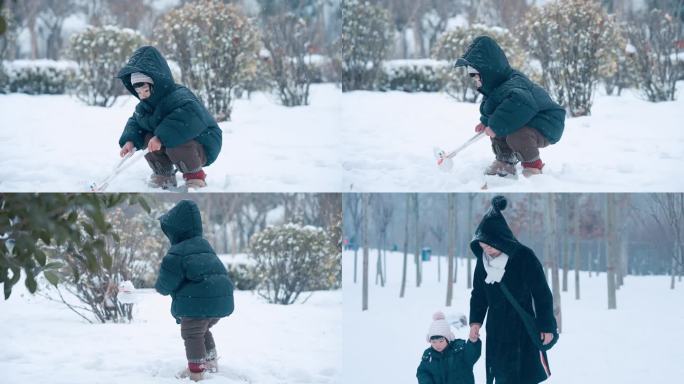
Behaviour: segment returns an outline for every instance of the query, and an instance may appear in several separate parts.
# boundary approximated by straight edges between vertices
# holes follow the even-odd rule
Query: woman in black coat
[[[501,213],[506,207],[508,201],[502,196],[496,196],[492,201],[492,206],[480,223],[470,246],[477,259],[470,304],[471,339],[479,335],[479,330],[487,314],[486,361],[487,383],[508,384],[519,384],[538,383],[547,379],[550,375],[545,353],[540,351],[527,332],[519,314],[503,293],[501,284],[504,284],[525,312],[535,319],[538,336],[544,345],[551,342],[557,329],[556,321],[553,312],[553,299],[542,266],[532,250],[517,241]]]

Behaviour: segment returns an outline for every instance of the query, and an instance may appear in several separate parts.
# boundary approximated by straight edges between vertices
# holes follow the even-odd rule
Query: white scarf
[[[509,258],[508,254],[502,253],[496,257],[492,257],[483,252],[483,262],[485,270],[488,273],[485,279],[485,283],[492,284],[496,282],[500,282],[504,275],[505,271],[505,267]]]

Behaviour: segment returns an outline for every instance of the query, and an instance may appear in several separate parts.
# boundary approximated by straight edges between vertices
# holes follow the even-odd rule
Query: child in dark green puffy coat
[[[427,335],[427,340],[432,346],[424,351],[420,364],[417,370],[418,384],[474,384],[473,366],[479,358],[481,353],[481,341],[477,339],[465,341],[461,339],[456,339],[442,312],[436,312],[433,316],[433,320]]]
[[[217,123],[201,102],[188,88],[175,83],[167,62],[158,50],[151,46],[145,46],[136,50],[127,63],[119,72],[117,76],[129,92],[140,100],[132,117],[128,119],[124,131],[119,139],[120,153],[122,157],[136,149],[149,148],[145,157],[153,172],[149,182],[152,187],[165,189],[177,186],[176,171],[181,170],[187,187],[192,188],[201,188],[206,186],[206,174],[203,169],[215,161],[221,149],[222,143],[222,133]]]
[[[218,371],[216,348],[213,337],[209,329],[218,322],[220,318],[230,315],[234,310],[233,285],[227,274],[226,269],[215,253],[211,246],[202,236],[202,223],[199,208],[193,201],[183,200],[160,218],[161,229],[172,244],[162,261],[159,276],[155,285],[156,290],[163,295],[171,295],[172,299],[171,314],[181,326],[181,335],[184,341],[188,366],[177,377],[188,377],[195,381],[202,380],[205,370]]]
[[[542,173],[543,163],[540,157],[539,149],[558,142],[562,135],[564,129],[565,109],[551,99],[548,92],[533,82],[520,72],[511,68],[504,52],[493,38],[486,36],[479,36],[471,44],[462,57],[457,60],[454,66],[459,67],[465,66],[477,89],[484,97],[480,105],[480,122],[475,128],[476,133],[484,131],[491,139],[496,160],[485,170],[485,174],[505,176],[516,174],[516,165],[519,160],[523,167],[523,176],[528,177]]]

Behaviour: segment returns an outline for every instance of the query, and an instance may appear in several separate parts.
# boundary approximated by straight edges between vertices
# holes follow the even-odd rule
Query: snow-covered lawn
[[[206,169],[209,186],[205,191],[256,192],[333,192],[341,190],[342,176],[337,145],[339,141],[338,116],[340,91],[335,85],[325,84],[312,86],[311,105],[303,107],[287,108],[278,104],[272,95],[253,94],[251,100],[235,100],[232,121],[219,124],[223,130],[223,149],[216,162]],[[74,97],[63,95],[32,96],[23,94],[0,95],[0,191],[33,192],[39,191],[68,192],[88,191],[90,183],[99,181],[107,175],[118,161],[118,140],[128,118],[132,115],[137,100],[131,96],[121,97],[113,108],[88,107]],[[110,184],[108,191],[155,191],[145,184],[151,172],[145,160],[141,159]]]
[[[674,291],[669,289],[669,276],[626,277],[625,284],[617,293],[618,310],[607,310],[606,273],[589,277],[587,273],[581,273],[581,301],[574,300],[574,272],[570,272],[568,292],[561,294],[563,331],[557,345],[548,353],[552,376],[546,383],[553,384],[598,383],[679,383],[684,375],[681,350],[684,343],[684,287],[680,282]],[[353,253],[345,252],[343,260],[344,325],[343,383],[381,383],[416,384],[415,374],[423,350],[429,346],[424,339],[435,310],[443,310],[447,316],[462,313],[468,315],[470,291],[466,287],[466,259],[459,259],[457,283],[454,288],[454,301],[451,308],[445,307],[446,289],[446,257],[442,261],[442,283],[437,283],[437,257],[424,264],[424,285],[416,289],[413,256],[409,255],[408,279],[405,298],[399,299],[402,253],[387,253],[388,284],[383,288],[375,285],[375,252],[371,252],[370,273],[369,311],[361,312],[361,251],[359,255],[358,284],[353,283]],[[485,383],[484,350],[475,367],[476,383]],[[467,339],[468,328],[455,329],[457,337]],[[488,336],[482,332],[483,340]]]
[[[0,298],[0,361],[1,383],[9,384],[52,383],[56,384],[167,383],[191,382],[187,380],[180,381],[173,376],[186,365],[183,341],[180,336],[180,328],[170,315],[170,299],[157,294],[152,290],[138,290],[141,299],[132,324],[88,324],[62,305],[28,293],[24,287],[17,286],[8,302]],[[288,306],[270,305],[251,293],[239,291],[235,295],[236,310],[230,317],[222,319],[212,330],[219,355],[219,373],[209,374],[208,383],[256,383],[273,384],[314,383],[329,384],[341,382],[342,329],[341,291],[317,292],[305,303]]]
[[[474,127],[479,121],[479,104],[458,103],[443,93],[359,92],[343,93],[342,100],[341,156],[344,178],[344,191],[390,192],[479,191],[484,182],[482,171],[493,159],[489,140],[485,138],[460,153],[454,160],[454,167],[450,174],[438,170],[433,154],[433,147],[440,147],[447,151],[457,148],[474,134]],[[489,190],[574,192],[579,191],[684,191],[684,95],[684,82],[679,82],[679,99],[675,102],[651,103],[640,99],[627,89],[621,97],[604,95],[602,89],[598,89],[591,116],[567,119],[564,136],[558,144],[542,149],[541,156],[546,165],[544,175],[528,180],[507,180],[490,176]]]

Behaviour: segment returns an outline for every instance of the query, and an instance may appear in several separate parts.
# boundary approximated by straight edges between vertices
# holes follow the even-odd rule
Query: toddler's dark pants
[[[174,148],[167,148],[163,146],[159,151],[149,152],[144,156],[155,174],[160,175],[175,175],[174,165],[184,174],[194,173],[200,171],[207,161],[204,148],[200,143],[195,140],[191,140]],[[145,138],[145,145],[147,147],[149,140],[154,136],[147,134]]]
[[[497,136],[491,139],[492,143],[492,148],[496,156],[496,159],[508,163],[515,164],[519,161],[526,162],[532,162],[540,159],[540,155],[539,148],[543,148],[549,145],[549,142],[537,129],[529,127],[524,127],[506,136]]]
[[[197,318],[183,317],[181,320],[181,335],[184,341],[187,359],[189,363],[204,363],[209,351],[215,350],[215,343],[212,335],[209,329],[219,321],[219,318]]]

